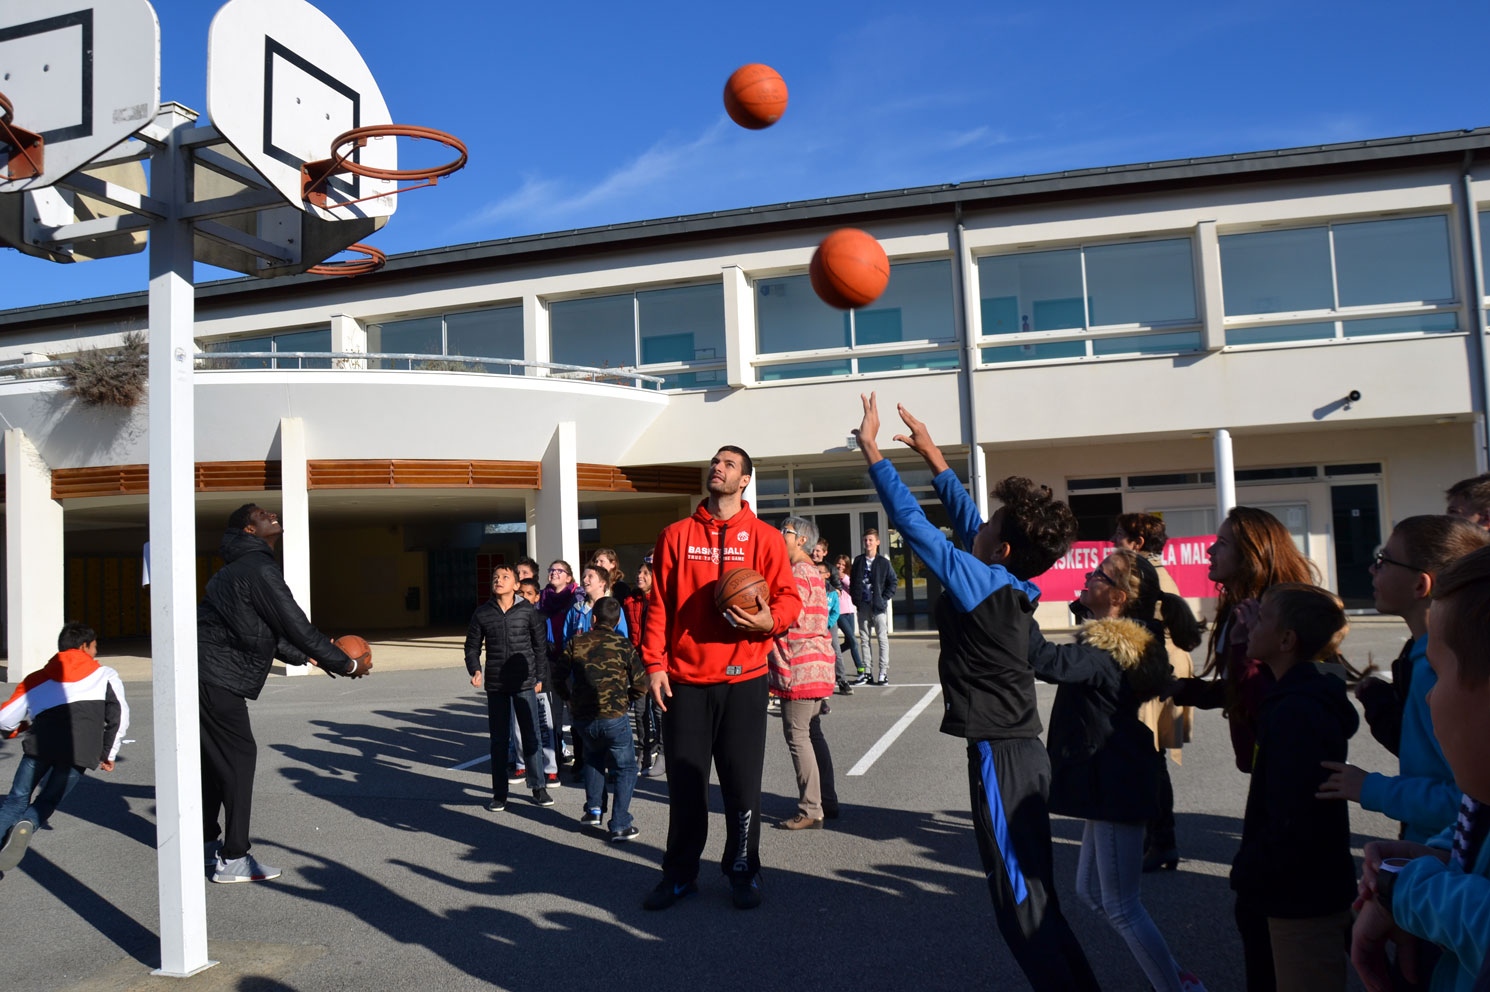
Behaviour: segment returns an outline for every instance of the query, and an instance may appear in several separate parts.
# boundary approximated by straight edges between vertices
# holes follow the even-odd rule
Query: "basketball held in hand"
[[[784,113],[788,100],[787,86],[781,76],[769,66],[752,62],[737,69],[728,79],[724,91],[724,106],[730,118],[741,127],[753,130],[763,129],[775,123]]]
[[[365,675],[372,667],[372,654],[371,647],[365,639],[357,635],[348,635],[337,638],[333,643],[356,662],[356,667],[348,675],[355,678]]]
[[[746,567],[736,567],[726,571],[716,582],[715,603],[719,611],[727,614],[731,607],[737,607],[749,615],[759,611],[758,597],[768,597],[769,587],[763,576],[754,570]]]
[[[860,308],[872,303],[883,293],[890,279],[890,265],[885,251],[873,237],[864,231],[852,228],[843,228],[831,233],[820,243],[810,263],[809,276],[813,291],[827,304],[841,310]]]

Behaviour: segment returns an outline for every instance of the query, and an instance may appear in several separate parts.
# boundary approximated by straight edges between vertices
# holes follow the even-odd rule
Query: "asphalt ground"
[[[934,640],[908,636],[892,640],[891,686],[834,698],[825,727],[836,765],[842,817],[820,832],[762,831],[763,906],[737,912],[716,868],[724,831],[716,793],[699,893],[660,913],[643,912],[640,899],[657,882],[667,814],[665,779],[642,779],[632,808],[642,836],[621,846],[578,824],[583,791],[565,781],[552,808],[536,808],[516,786],[506,813],[486,813],[490,777],[484,763],[458,770],[487,752],[484,698],[467,684],[457,651],[440,668],[384,668],[363,681],[272,678],[251,712],[260,746],[253,823],[254,853],[285,871],[276,882],[206,886],[210,955],[221,964],[184,981],[148,975],[159,964],[153,787],[152,703],[147,682],[130,682],[131,737],[113,774],[89,773],[16,869],[0,880],[0,943],[9,990],[194,988],[244,990],[562,989],[617,984],[662,992],[711,986],[786,989],[1026,987],[996,929],[971,830],[964,742],[939,734]],[[1182,965],[1196,972],[1212,991],[1242,988],[1242,967],[1226,877],[1238,840],[1247,779],[1234,769],[1224,720],[1203,711],[1181,768],[1171,764],[1182,859],[1179,870],[1144,876],[1142,899]],[[1122,941],[1073,891],[1081,821],[1053,820],[1059,898],[1105,989],[1140,989],[1148,986]],[[793,815],[797,791],[779,720],[768,716],[763,811],[767,823]],[[1391,660],[1406,633],[1399,623],[1358,623],[1347,646],[1352,657]],[[1395,771],[1395,761],[1363,730],[1352,740],[1351,759],[1369,770]],[[1396,834],[1390,820],[1352,807],[1353,845]],[[9,782],[20,750],[12,743],[0,748],[0,782]],[[1047,712],[1055,688],[1041,686],[1040,701]]]

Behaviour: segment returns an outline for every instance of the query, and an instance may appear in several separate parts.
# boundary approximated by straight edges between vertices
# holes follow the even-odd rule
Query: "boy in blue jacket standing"
[[[1094,990],[1099,987],[1080,945],[1061,912],[1055,892],[1048,806],[1050,767],[1036,705],[1033,671],[1027,659],[1032,615],[1041,590],[1028,580],[1045,571],[1069,549],[1077,522],[1066,504],[1053,500],[1049,490],[1018,477],[1002,480],[993,493],[1005,503],[986,524],[924,427],[903,408],[898,411],[912,433],[895,437],[921,454],[934,474],[933,484],[969,553],[960,550],[928,519],[876,442],[880,422],[874,393],[863,397],[863,419],[856,433],[871,478],[892,524],[946,589],[935,607],[940,646],[938,666],[946,707],[940,731],[967,740],[969,782],[977,843],[1001,934],[1035,990]]]
[[[1396,943],[1399,963],[1416,960],[1415,945],[1420,940],[1436,945],[1442,952],[1431,979],[1431,992],[1470,992],[1485,965],[1490,944],[1490,778],[1490,619],[1490,546],[1464,556],[1438,574],[1428,619],[1428,658],[1438,679],[1428,700],[1434,732],[1463,795],[1456,822],[1426,845],[1405,841],[1368,843],[1356,906],[1359,913],[1353,932],[1351,958],[1369,991],[1392,989],[1385,944]]]

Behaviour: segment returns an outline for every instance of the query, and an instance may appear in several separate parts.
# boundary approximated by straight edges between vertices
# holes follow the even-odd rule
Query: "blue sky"
[[[471,165],[433,189],[405,195],[389,224],[369,240],[390,254],[480,240],[801,199],[957,181],[1490,126],[1483,60],[1490,10],[1485,1],[1399,3],[1272,0],[1242,2],[908,4],[877,2],[633,3],[322,0],[317,4],[350,35],[377,78],[395,120],[452,130],[468,141]],[[146,255],[62,266],[0,248],[0,307],[9,308],[145,289]],[[214,0],[155,0],[162,31],[162,96],[205,112],[205,46]],[[774,65],[787,80],[792,100],[783,120],[764,132],[747,132],[728,122],[719,97],[724,80],[736,66],[754,60]],[[441,150],[403,143],[403,161],[434,162]],[[199,265],[198,282],[232,275]]]

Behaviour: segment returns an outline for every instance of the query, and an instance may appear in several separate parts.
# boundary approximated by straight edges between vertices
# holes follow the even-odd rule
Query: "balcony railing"
[[[633,385],[638,388],[659,389],[665,381],[663,377],[642,373],[627,367],[589,367],[558,363],[487,357],[370,352],[236,351],[210,351],[195,353],[195,368],[200,371],[317,370],[458,372],[469,374],[504,375],[530,375],[528,370],[547,371],[548,378]],[[55,359],[0,366],[0,379],[53,378],[62,376],[73,359]]]

